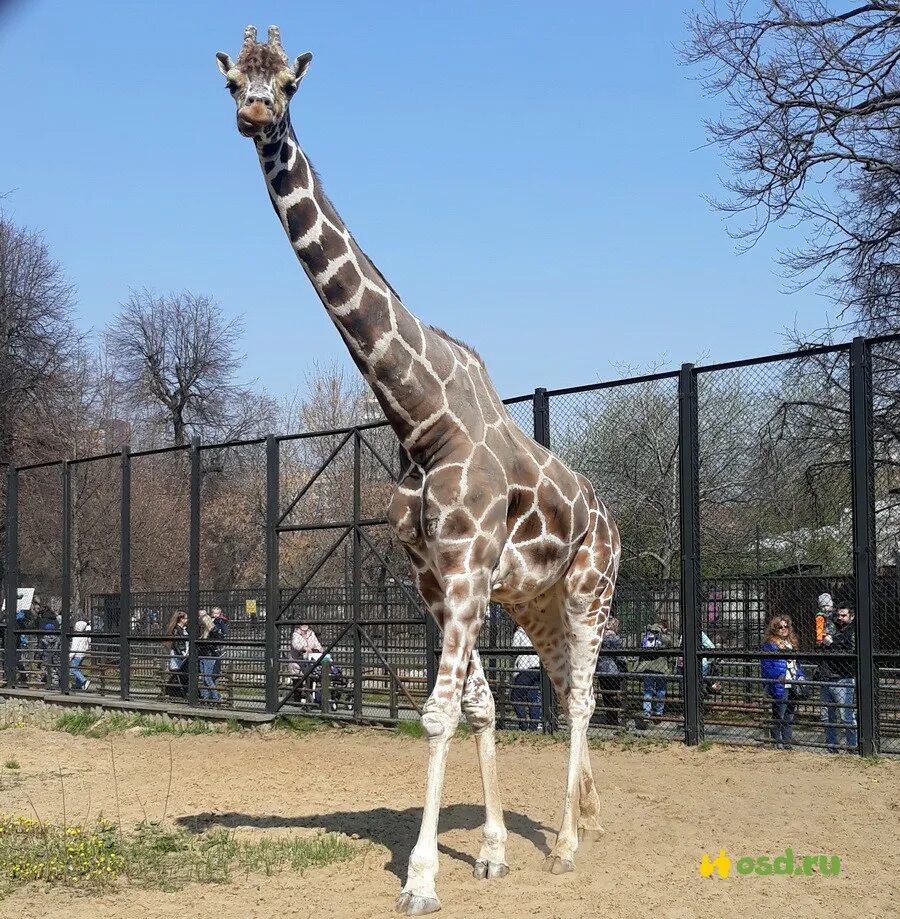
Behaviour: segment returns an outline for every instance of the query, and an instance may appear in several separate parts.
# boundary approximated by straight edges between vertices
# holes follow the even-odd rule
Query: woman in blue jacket
[[[772,700],[772,720],[771,735],[776,748],[791,749],[793,725],[797,701],[795,686],[797,682],[805,679],[805,673],[795,658],[765,658],[761,660],[761,675],[766,682],[766,692]],[[769,623],[765,642],[761,645],[763,651],[772,652],[797,650],[798,640],[790,616],[776,616]]]

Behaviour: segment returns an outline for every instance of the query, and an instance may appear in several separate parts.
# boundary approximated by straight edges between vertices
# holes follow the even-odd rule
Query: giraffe
[[[490,600],[502,603],[529,636],[548,673],[571,728],[562,823],[544,868],[556,874],[574,870],[575,853],[584,832],[601,833],[599,796],[591,771],[586,736],[594,701],[592,677],[615,586],[621,544],[615,522],[587,480],[519,429],[497,395],[480,356],[469,346],[415,317],[353,238],[326,195],[290,124],[289,103],[310,65],[310,52],[288,61],[277,26],[270,27],[265,43],[249,25],[236,60],[219,51],[216,61],[236,104],[237,131],[254,140],[272,205],[305,272],[411,461],[395,490],[388,509],[388,522],[408,555],[421,598],[443,633],[435,686],[423,707],[421,722],[429,747],[425,802],[419,835],[409,858],[407,878],[396,903],[397,913],[416,916],[441,909],[435,884],[438,871],[437,822],[449,743],[464,713],[475,737],[485,803],[481,848],[473,872],[477,879],[495,879],[507,875],[505,827],[496,770],[494,701],[475,646]]]

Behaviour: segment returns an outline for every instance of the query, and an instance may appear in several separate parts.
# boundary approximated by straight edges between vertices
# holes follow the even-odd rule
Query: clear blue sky
[[[244,313],[248,329],[241,373],[280,395],[294,389],[314,362],[350,361],[271,212],[253,145],[235,131],[233,105],[214,63],[217,49],[236,54],[245,24],[280,24],[289,56],[310,50],[315,58],[291,110],[300,141],[320,172],[327,191],[355,235],[414,312],[479,348],[503,396],[609,378],[623,365],[637,370],[699,359],[724,360],[782,349],[781,330],[791,324],[810,330],[823,324],[828,303],[812,290],[788,296],[774,260],[778,234],[741,256],[703,196],[716,193],[724,166],[715,150],[703,148],[702,118],[717,108],[677,62],[675,48],[685,37],[681,4],[660,0],[637,4],[514,2],[303,2],[19,0],[0,13],[0,51],[7,97],[0,155],[0,191],[14,191],[3,205],[11,217],[41,231],[78,290],[80,322],[96,331],[111,317],[131,286],[210,293],[231,313]]]

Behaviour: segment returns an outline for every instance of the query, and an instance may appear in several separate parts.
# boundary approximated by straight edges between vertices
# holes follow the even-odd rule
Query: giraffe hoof
[[[437,898],[417,895],[411,892],[403,892],[398,898],[395,905],[395,911],[400,914],[410,916],[422,915],[435,912],[441,909],[441,904]]]
[[[578,835],[579,843],[586,841],[596,842],[601,839],[605,832],[603,827],[598,824],[593,826],[582,826],[578,828]]]
[[[575,871],[575,865],[573,860],[550,854],[546,859],[544,863],[544,870],[555,875],[571,872]]]
[[[479,860],[475,864],[473,875],[476,879],[493,879],[507,876],[509,872],[509,866],[503,863],[488,862]]]

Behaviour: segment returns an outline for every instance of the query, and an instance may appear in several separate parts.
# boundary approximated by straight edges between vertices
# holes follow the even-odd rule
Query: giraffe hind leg
[[[597,841],[605,832],[600,820],[600,798],[594,780],[590,761],[588,744],[583,746],[580,782],[578,827],[578,841]]]
[[[560,639],[564,652],[562,665],[549,673],[566,711],[570,727],[570,745],[563,819],[556,842],[544,866],[553,873],[562,873],[574,870],[574,857],[580,841],[586,834],[594,838],[602,832],[600,821],[600,800],[592,774],[587,743],[587,728],[595,706],[593,678],[603,631],[608,617],[614,586],[616,557],[608,570],[598,568],[593,553],[588,552],[586,562],[576,563],[567,575],[562,601]]]
[[[462,699],[462,709],[474,734],[485,800],[485,822],[482,828],[482,846],[474,867],[473,875],[477,879],[491,879],[505,876],[510,872],[505,855],[507,835],[500,796],[496,765],[495,738],[495,708],[492,693],[483,671],[478,651],[472,650],[468,672]]]

